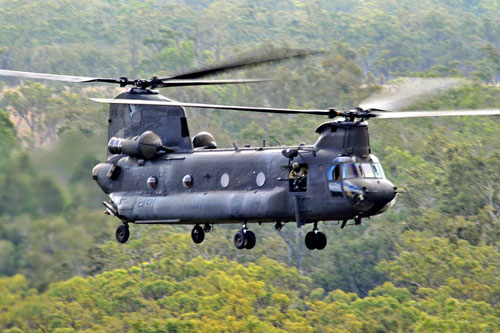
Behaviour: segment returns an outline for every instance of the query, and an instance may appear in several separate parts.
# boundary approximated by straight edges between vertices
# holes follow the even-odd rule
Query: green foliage
[[[21,275],[0,281],[0,286],[3,290],[0,327],[7,328],[72,331],[124,331],[145,332],[246,331],[251,332],[284,331],[301,332],[331,330],[338,332],[348,330],[353,332],[414,331],[440,329],[448,331],[470,331],[497,330],[500,326],[495,310],[486,302],[455,299],[448,289],[434,290],[422,287],[416,295],[388,283],[376,288],[365,298],[337,290],[319,299],[306,296],[324,292],[312,288],[310,279],[300,276],[297,271],[264,257],[256,264],[245,266],[226,260],[207,260],[196,258],[187,262],[172,257],[138,267],[110,271],[92,278],[83,279],[76,277],[64,282],[53,283],[42,295],[27,289],[27,283]]]
[[[412,289],[417,288],[438,289],[445,286],[449,295],[455,298],[466,300],[484,301],[490,304],[497,304],[499,295],[499,283],[500,255],[495,248],[487,246],[473,246],[468,242],[461,240],[454,244],[443,238],[431,238],[411,233],[404,236],[400,245],[398,258],[392,262],[382,262],[379,268],[387,272],[391,281],[408,287]]]
[[[370,121],[373,152],[379,156],[390,179],[403,191],[392,210],[356,228],[321,227],[330,241],[325,251],[304,251],[303,232],[288,225],[282,232],[270,232],[270,225],[255,229],[259,243],[252,251],[237,251],[230,242],[235,226],[217,226],[202,245],[192,244],[187,227],[134,226],[131,239],[125,246],[111,240],[117,221],[103,215],[101,201],[105,198],[90,178],[90,169],[104,158],[107,108],[88,101],[88,97],[112,96],[117,91],[103,88],[69,88],[47,83],[19,83],[12,79],[2,86],[0,121],[0,292],[0,330],[7,332],[40,331],[164,332],[229,331],[247,332],[364,332],[499,331],[499,270],[500,126],[496,117]],[[136,78],[168,75],[230,59],[236,54],[264,53],[278,46],[327,50],[324,56],[229,73],[231,77],[276,78],[262,85],[216,86],[167,89],[162,93],[182,101],[304,108],[353,107],[394,76],[463,77],[475,82],[416,103],[411,109],[459,109],[500,108],[500,73],[498,4],[493,1],[407,1],[366,0],[361,2],[280,0],[267,2],[198,0],[154,1],[0,1],[0,68],[64,74]],[[187,109],[192,134],[205,129],[213,133],[220,147],[247,144],[290,145],[317,140],[313,129],[325,119],[296,115],[284,116]]]
[[[17,144],[15,137],[16,132],[13,124],[10,120],[7,113],[1,110],[0,111],[0,155],[2,159],[5,159],[12,150],[14,148],[18,145]]]
[[[37,147],[54,140],[56,136],[63,134],[69,130],[79,131],[88,136],[96,134],[103,130],[104,117],[102,110],[86,97],[88,93],[78,93],[70,91],[66,91],[57,96],[54,89],[38,83],[27,83],[15,89],[6,91],[0,102],[16,120],[17,135],[28,145]]]

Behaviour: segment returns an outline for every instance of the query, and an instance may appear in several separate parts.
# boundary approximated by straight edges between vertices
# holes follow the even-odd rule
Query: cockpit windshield
[[[361,178],[385,178],[385,176],[382,167],[379,163],[343,163],[342,166],[342,176],[344,179]]]

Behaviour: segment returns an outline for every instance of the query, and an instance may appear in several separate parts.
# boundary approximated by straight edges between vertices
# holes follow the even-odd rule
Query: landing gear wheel
[[[321,250],[325,248],[327,244],[327,238],[325,234],[321,232],[317,232],[316,234],[317,240],[317,246],[316,248],[317,250]]]
[[[255,246],[256,242],[256,237],[254,233],[252,231],[248,230],[247,230],[245,234],[246,241],[245,248],[247,249],[251,249]]]
[[[317,248],[318,240],[316,233],[313,231],[311,231],[307,233],[305,239],[305,243],[306,247],[310,250],[313,250]]]
[[[205,233],[202,227],[198,225],[195,225],[192,230],[191,232],[191,236],[194,243],[198,244],[202,243],[205,237]]]
[[[119,226],[116,231],[116,238],[119,243],[126,243],[129,238],[130,234],[128,225],[124,224],[123,224]]]
[[[235,234],[234,239],[234,244],[237,249],[241,249],[245,248],[246,239],[245,234],[243,231],[239,231]]]
[[[207,233],[208,233],[212,230],[212,226],[208,223],[206,223],[203,228],[203,230]]]

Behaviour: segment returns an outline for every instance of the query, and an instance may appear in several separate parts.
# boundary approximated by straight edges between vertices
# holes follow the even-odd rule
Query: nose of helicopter
[[[396,201],[397,188],[392,183],[386,179],[353,179],[344,181],[344,190],[353,207],[363,216],[370,216],[382,213],[390,208]]]

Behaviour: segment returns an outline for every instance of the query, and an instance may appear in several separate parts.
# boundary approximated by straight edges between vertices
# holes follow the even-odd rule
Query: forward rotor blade
[[[155,86],[159,88],[168,87],[192,86],[211,85],[215,85],[236,84],[255,83],[272,81],[272,79],[237,79],[233,80],[168,80],[164,82],[158,84]]]
[[[397,111],[430,96],[438,94],[465,84],[466,80],[454,78],[411,78],[401,78],[390,84],[384,86],[384,90],[369,97],[359,104],[360,108],[365,109],[387,109]]]
[[[177,106],[199,108],[221,109],[242,111],[261,112],[269,113],[290,114],[302,114],[323,115],[330,116],[333,111],[335,116],[337,115],[336,111],[324,110],[293,109],[279,108],[252,107],[224,105],[191,103],[158,101],[126,99],[110,99],[90,98],[95,102],[111,104],[127,104],[142,105],[165,106]]]
[[[459,116],[485,116],[500,115],[500,109],[481,109],[477,110],[460,110],[438,111],[418,111],[396,112],[372,112],[369,114],[374,114],[376,119],[394,119],[411,118],[434,117]]]
[[[247,67],[255,66],[267,63],[272,63],[294,58],[303,58],[312,55],[322,54],[322,51],[313,51],[297,49],[280,49],[269,52],[268,54],[255,56],[250,55],[243,57],[237,59],[201,69],[195,70],[165,78],[161,78],[161,80],[190,79],[195,79],[211,75],[219,74],[230,71],[241,69]]]
[[[0,69],[0,76],[17,77],[22,78],[47,80],[69,82],[77,83],[92,82],[100,82],[119,83],[119,81],[115,79],[101,78],[97,78],[77,76],[50,74],[30,72],[18,71]]]
[[[338,116],[347,116],[342,112],[338,112],[333,109],[328,110],[322,109],[298,109],[276,108],[254,107],[211,104],[187,103],[172,101],[155,101],[145,100],[123,99],[113,99],[91,98],[91,100],[99,103],[114,104],[130,104],[141,105],[164,106],[177,106],[199,108],[206,108],[256,112],[286,114],[307,114],[328,116],[330,119]],[[460,110],[438,111],[407,111],[403,112],[393,111],[372,111],[368,113],[372,117],[380,119],[393,119],[412,118],[435,117],[458,116],[487,116],[500,115],[500,109],[481,109],[479,110]]]

